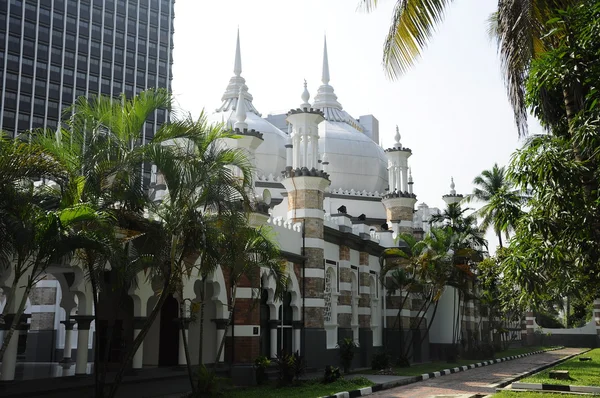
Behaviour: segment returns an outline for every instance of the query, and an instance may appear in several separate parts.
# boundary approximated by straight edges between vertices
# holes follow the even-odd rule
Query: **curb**
[[[551,349],[535,351],[529,353],[506,357],[462,366],[424,374],[401,380],[395,382],[391,382],[380,384],[376,384],[370,387],[350,391],[340,392],[333,395],[322,397],[320,398],[352,398],[370,395],[372,393],[418,382],[425,380],[469,370],[475,368],[491,365],[542,353],[561,349],[565,347],[556,347]],[[574,355],[580,355],[580,353]]]
[[[547,364],[541,366],[532,370],[525,372],[504,380],[495,385],[500,389],[510,384],[529,376],[540,372],[546,369],[557,365],[579,355],[582,355],[592,350],[588,349],[579,353],[568,356]],[[535,383],[515,383],[518,384],[528,384],[535,385]]]

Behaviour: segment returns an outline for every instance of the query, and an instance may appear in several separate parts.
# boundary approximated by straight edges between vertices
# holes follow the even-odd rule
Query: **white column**
[[[396,187],[396,181],[395,167],[393,163],[390,166],[390,188],[390,192],[393,192],[395,187]]]
[[[89,322],[87,326],[84,330],[78,326],[77,353],[76,356],[76,360],[75,375],[83,375],[87,374],[88,352],[89,330]]]
[[[304,151],[303,162],[304,163],[300,165],[300,167],[305,166],[307,167],[308,163],[308,136],[309,135],[305,134],[302,136]]]
[[[216,347],[215,352],[218,352],[221,342],[225,334],[225,329],[219,329],[219,327],[216,331]],[[224,349],[221,353],[221,354],[218,361],[220,362],[224,362],[224,352],[225,350]]]
[[[143,341],[140,345],[133,358],[132,364],[132,368],[135,369],[141,369],[143,366]],[[134,341],[138,336],[141,331],[141,329],[134,329],[133,337]]]
[[[0,380],[5,381],[10,381],[14,380],[15,374],[16,363],[18,346],[19,332],[18,327],[14,332],[11,338],[7,348],[4,354],[2,362]],[[5,330],[5,333],[8,333],[8,330]],[[9,322],[7,319],[7,325]],[[12,322],[12,319],[9,321]]]
[[[293,166],[293,149],[294,151],[292,144],[290,145],[286,145],[286,167],[289,166]]]
[[[396,164],[395,166],[396,178],[396,183],[398,191],[403,191],[403,188],[401,176],[401,166],[400,166]]]
[[[184,343],[183,336],[180,329],[179,334],[179,359],[178,364],[181,365],[186,365],[186,361],[185,348]],[[185,339],[188,340],[188,332],[187,327],[185,330],[184,328]]]
[[[68,327],[65,331],[65,337],[63,353],[63,362],[69,361],[69,363],[71,359],[72,345],[72,329]]]
[[[296,131],[293,141],[293,154],[294,152],[293,161],[293,168],[295,169],[299,167],[300,153],[300,143],[301,141],[300,137]]]
[[[406,192],[407,190],[408,192],[408,171],[406,166],[403,166],[402,169],[402,190]]]
[[[312,137],[311,135],[312,147],[312,167],[318,168],[318,139],[319,139],[318,135],[313,135]]]
[[[271,358],[276,358],[277,354],[277,328],[275,327],[271,327],[270,330],[270,350]]]
[[[301,329],[299,328],[295,328],[293,334],[294,332],[293,349],[295,353],[297,351],[302,352],[301,347]]]
[[[312,136],[306,135],[307,143],[306,163],[306,167],[310,170],[313,166],[314,168],[312,161],[313,153],[313,149],[314,143],[312,139]]]

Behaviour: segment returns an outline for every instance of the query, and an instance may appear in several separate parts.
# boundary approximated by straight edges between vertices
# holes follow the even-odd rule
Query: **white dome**
[[[248,130],[255,130],[263,134],[263,141],[258,147],[256,151],[257,176],[273,174],[273,176],[280,176],[281,172],[285,170],[286,156],[285,145],[287,138],[286,134],[269,122],[265,120],[251,111],[247,111],[245,121],[248,125]],[[236,121],[235,108],[234,103],[231,110],[224,112],[215,112],[209,118],[209,122],[216,123],[225,122],[228,127],[232,128]]]
[[[319,124],[319,150],[326,155],[329,163],[327,171],[330,175],[331,189],[339,189],[361,191],[384,193],[388,184],[387,159],[382,148],[370,138],[344,122],[334,122],[326,120]]]

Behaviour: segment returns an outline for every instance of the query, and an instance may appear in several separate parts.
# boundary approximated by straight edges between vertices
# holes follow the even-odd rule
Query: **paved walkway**
[[[495,392],[495,384],[511,377],[531,370],[569,355],[575,354],[583,351],[583,349],[571,348],[567,348],[559,350],[552,351],[496,364],[430,379],[424,381],[379,392],[370,396],[377,397],[416,398],[429,398],[437,395],[480,394],[489,394]]]

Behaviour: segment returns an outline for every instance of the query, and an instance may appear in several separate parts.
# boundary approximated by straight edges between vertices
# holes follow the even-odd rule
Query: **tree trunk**
[[[15,292],[17,288],[18,282],[21,277],[21,272],[15,272],[15,276],[11,285],[11,289],[9,294],[5,296],[6,300],[3,310],[1,315],[0,313],[0,324],[5,324],[5,317],[8,313],[9,307],[12,303],[11,301],[15,299]],[[9,340],[6,340],[6,336],[4,336],[0,350],[0,358],[2,358],[7,345]],[[18,262],[16,269],[20,269],[20,266]]]
[[[236,295],[237,285],[234,284],[232,290],[231,307],[223,336],[218,350],[213,369],[216,370],[216,365],[219,359],[224,348],[225,342],[227,335],[228,329],[230,325],[232,319],[233,311],[235,307]]]
[[[165,284],[159,300],[153,309],[133,343],[132,348],[129,350],[127,355],[124,359],[119,370],[116,375],[112,383],[112,386],[108,396],[110,398],[114,398],[122,380],[126,368],[132,360],[136,352],[145,338],[150,328],[154,322],[166,299],[168,297],[171,286],[170,279]]]
[[[169,269],[164,281],[162,292],[158,301],[149,316],[137,337],[135,338],[132,346],[123,360],[122,364],[113,381],[111,389],[107,398],[114,398],[122,381],[126,367],[131,363],[136,352],[145,338],[150,328],[154,322],[157,316],[168,296],[171,288],[174,270],[176,265],[176,251],[178,239],[177,235],[172,235],[171,240],[171,251]]]
[[[502,240],[501,233],[502,232],[498,231],[497,234],[499,242],[499,247],[502,248],[503,248],[503,244]]]
[[[98,324],[97,320],[98,308],[98,294],[97,281],[94,275],[93,269],[93,265],[95,261],[90,260],[90,255],[89,253],[85,256],[87,257],[88,269],[89,276],[92,289],[93,298],[94,314],[94,318],[96,322],[96,326]],[[98,353],[99,355],[99,339],[95,337],[94,342],[94,381],[95,391],[96,397],[102,397],[102,391],[100,387],[99,380]]]
[[[185,313],[185,303],[183,295],[183,289],[181,286],[179,293],[180,298],[179,303],[179,319],[181,335],[186,359],[186,366],[191,387],[193,393],[197,392],[196,391],[196,387],[193,380],[193,372],[192,372],[190,356],[188,342],[185,333],[185,324],[186,320]]]
[[[200,314],[199,323],[200,321],[199,327],[200,331],[199,340],[199,355],[198,359],[199,363],[199,368],[203,367],[203,349],[204,327],[205,305],[206,278],[205,274],[202,279],[202,285],[200,295]],[[198,379],[198,388],[201,381]]]

